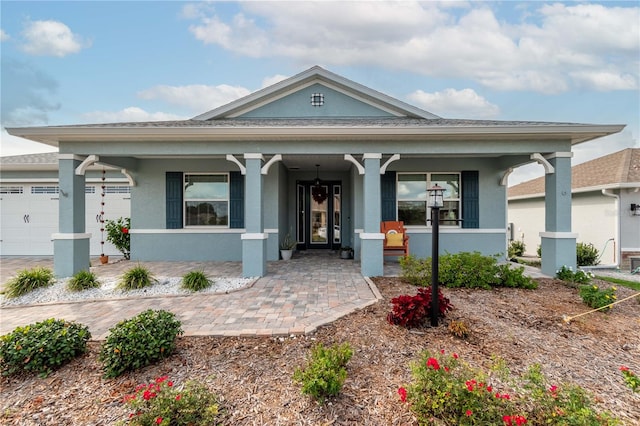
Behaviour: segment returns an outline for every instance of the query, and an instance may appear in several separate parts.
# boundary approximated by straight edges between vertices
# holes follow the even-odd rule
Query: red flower
[[[518,426],[526,424],[527,422],[526,418],[524,416],[518,415],[519,416],[515,416],[516,425],[518,425]]]
[[[472,411],[470,410],[466,410],[465,416],[466,415],[468,417],[470,417],[472,415]]]
[[[512,422],[511,416],[507,415],[506,415],[504,416],[503,417],[503,421],[505,425],[510,425],[514,424]]]
[[[176,402],[177,401],[181,400],[181,395],[177,395],[175,398]]]
[[[130,233],[129,232],[128,228],[123,228],[121,229],[122,233],[126,234]]]
[[[487,385],[486,390],[491,393],[492,391],[492,386],[488,386]]]
[[[406,402],[407,396],[407,392],[405,388],[401,387],[399,388],[398,389],[398,393],[402,402]]]
[[[458,359],[459,357],[460,356],[456,353],[453,353],[453,357],[454,359]]]
[[[619,369],[621,370],[619,371],[628,371],[629,369],[629,368],[625,366],[621,366]]]
[[[163,419],[162,417],[158,417],[157,419],[156,417],[156,424],[160,425],[162,423]]]
[[[555,393],[557,391],[557,387],[556,385],[552,385],[549,389],[549,390],[551,393]]]
[[[426,364],[427,367],[433,367],[434,370],[439,370],[440,368],[438,361],[434,358],[433,357],[429,358]]]
[[[173,386],[173,382],[171,381],[170,380],[167,384],[168,387],[172,387]]]
[[[445,354],[445,350],[443,349],[441,349],[440,353],[444,355]]]

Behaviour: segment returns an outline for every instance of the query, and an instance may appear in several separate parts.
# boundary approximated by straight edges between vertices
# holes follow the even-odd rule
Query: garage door
[[[52,234],[58,232],[58,214],[59,186],[54,184],[44,184],[38,185],[23,184],[19,185],[0,185],[0,256],[53,256],[53,247]],[[86,192],[86,232],[91,233],[91,256],[101,255],[101,237],[99,216],[101,211],[101,185],[87,184],[85,188]],[[125,185],[105,185],[105,220],[130,216],[130,198],[129,187]],[[107,241],[105,233],[104,254],[117,255],[121,253]]]

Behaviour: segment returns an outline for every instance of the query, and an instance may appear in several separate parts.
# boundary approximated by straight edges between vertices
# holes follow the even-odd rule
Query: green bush
[[[124,218],[120,217],[117,221],[107,220],[105,224],[105,229],[107,232],[107,241],[113,244],[123,255],[125,259],[130,259],[130,236],[129,232],[130,226],[130,218]]]
[[[590,243],[577,243],[576,248],[576,255],[577,265],[582,266],[597,265],[598,263],[599,251]]]
[[[182,334],[181,323],[175,317],[173,313],[162,310],[153,310],[149,309],[130,319],[122,321],[109,330],[109,334],[100,351],[99,360],[103,363],[104,377],[109,378],[117,377],[126,371],[139,369],[170,355],[175,349],[177,336]]]
[[[501,287],[519,288],[530,289],[536,289],[538,285],[531,277],[524,275],[525,267],[516,267],[507,263],[498,265],[498,275]]]
[[[305,369],[297,368],[294,373],[293,377],[294,381],[302,384],[302,393],[310,395],[321,404],[327,396],[336,396],[340,391],[347,376],[346,365],[352,356],[353,353],[348,342],[341,345],[336,345],[326,348],[321,343],[312,348],[311,357]]]
[[[140,289],[146,287],[151,286],[153,282],[157,282],[157,280],[153,277],[148,269],[139,265],[132,268],[125,272],[118,283],[117,288],[124,290],[129,290]]]
[[[194,292],[202,290],[211,286],[214,282],[202,271],[192,271],[187,273],[182,277],[181,286],[183,288]]]
[[[44,378],[54,370],[86,351],[86,343],[92,337],[87,327],[76,323],[51,318],[37,323],[14,329],[11,333],[0,336],[0,368],[2,375],[6,376],[24,372],[34,372]]]
[[[187,381],[183,387],[176,387],[173,382],[169,380],[167,376],[157,378],[154,382],[137,386],[134,394],[125,396],[124,401],[133,411],[129,416],[128,424],[141,426],[156,425],[186,426],[191,425],[216,425],[219,412],[217,397],[204,385],[194,381]]]
[[[81,291],[92,288],[96,288],[100,287],[100,283],[97,278],[95,274],[87,270],[81,270],[74,275],[68,282],[67,286],[70,291]]]
[[[29,270],[25,269],[19,272],[17,276],[8,281],[6,285],[5,294],[6,298],[16,298],[39,288],[51,286],[54,282],[54,277],[53,273],[50,269],[42,267],[36,267]]]
[[[613,287],[602,289],[595,285],[582,285],[579,290],[579,295],[588,306],[594,309],[599,309],[605,312],[611,309],[611,307],[604,307],[616,301],[616,287]]]
[[[508,258],[511,259],[523,256],[526,248],[525,243],[522,241],[514,240],[510,242],[508,249]]]
[[[593,278],[593,274],[579,269],[574,273],[572,267],[568,267],[564,264],[556,273],[556,277],[561,280],[572,283],[581,284],[589,284]]]
[[[431,424],[456,425],[521,425],[525,424],[582,425],[614,425],[619,423],[608,413],[597,413],[592,406],[592,399],[579,387],[550,385],[542,374],[539,365],[532,365],[524,376],[514,378],[507,368],[499,362],[494,366],[495,374],[489,375],[462,362],[456,353],[446,356],[442,350],[438,355],[425,350],[417,362],[411,364],[413,381],[406,387],[397,390],[401,400],[407,403],[421,425]]]
[[[529,278],[524,275],[524,267],[514,268],[498,265],[498,255],[490,256],[485,256],[478,252],[460,252],[456,254],[448,253],[439,257],[439,280],[442,285],[451,288],[463,287],[489,289],[493,287],[505,287],[536,288],[536,284]],[[431,258],[421,259],[409,256],[400,260],[403,279],[414,285],[427,286],[431,284]]]

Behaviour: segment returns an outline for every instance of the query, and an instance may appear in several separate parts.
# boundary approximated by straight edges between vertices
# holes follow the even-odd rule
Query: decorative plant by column
[[[106,221],[107,240],[115,246],[123,255],[126,260],[130,259],[130,236],[129,232],[130,224],[130,218],[122,218],[122,217],[115,221],[111,220]]]

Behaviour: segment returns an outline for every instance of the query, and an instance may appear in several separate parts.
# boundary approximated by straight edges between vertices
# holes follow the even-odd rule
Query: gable
[[[254,108],[234,117],[243,118],[351,118],[355,117],[366,118],[373,118],[396,117],[390,110],[341,90],[325,83],[316,82],[307,86],[286,94],[279,98]]]
[[[359,117],[366,118],[397,117],[431,119],[441,118],[433,114],[328,71],[317,65],[303,72],[222,106],[199,115],[191,119],[198,121],[216,120],[234,118],[341,118],[350,118]],[[308,108],[311,103],[310,96],[314,93],[326,94],[330,94],[332,108]]]

